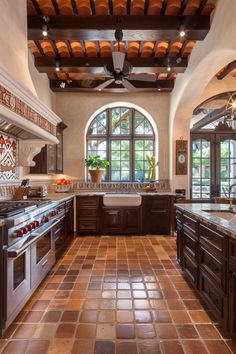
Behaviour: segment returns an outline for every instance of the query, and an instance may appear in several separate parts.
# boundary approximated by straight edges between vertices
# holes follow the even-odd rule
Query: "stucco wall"
[[[152,117],[157,127],[159,138],[159,178],[164,179],[169,177],[168,154],[168,136],[169,132],[168,128],[169,106],[169,94],[161,93],[149,93],[145,94],[141,93],[129,94],[109,94],[98,92],[94,93],[77,93],[73,94],[69,93],[60,93],[56,95],[56,112],[68,126],[64,133],[64,173],[72,178],[84,179],[84,159],[85,155],[84,136],[87,123],[91,116],[101,107],[108,104],[118,102],[125,102],[137,105],[148,112]]]

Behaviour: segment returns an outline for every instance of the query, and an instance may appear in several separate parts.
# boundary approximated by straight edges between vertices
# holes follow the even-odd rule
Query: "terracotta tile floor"
[[[175,238],[171,237],[83,237],[77,238],[41,285],[7,332],[4,339],[0,340],[0,353],[5,354],[156,354],[206,354],[223,354],[236,353],[236,344],[222,335],[217,325],[194,291],[185,280],[176,261]]]

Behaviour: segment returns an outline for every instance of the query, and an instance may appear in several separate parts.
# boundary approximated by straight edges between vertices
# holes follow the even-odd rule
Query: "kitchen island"
[[[191,284],[195,288],[211,310],[217,320],[230,335],[232,338],[236,338],[236,209],[231,210],[227,204],[207,204],[176,204],[177,232],[177,258],[186,276]]]

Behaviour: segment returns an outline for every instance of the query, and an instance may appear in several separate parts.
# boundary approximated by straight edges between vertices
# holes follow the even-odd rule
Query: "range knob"
[[[26,227],[22,227],[21,229],[23,233],[23,234],[27,234],[27,232],[28,232]]]
[[[23,230],[22,229],[18,229],[20,230],[16,230],[14,233],[14,236],[17,237],[21,237],[25,234],[23,234]]]
[[[30,224],[25,226],[27,227],[26,228],[28,232],[31,232],[32,230],[32,225]]]
[[[45,216],[43,220],[44,223],[47,223],[49,220],[49,216]]]
[[[36,222],[33,222],[30,224],[32,229],[35,229],[36,227]]]
[[[39,227],[40,226],[40,222],[36,220],[37,221],[34,221],[35,228]]]

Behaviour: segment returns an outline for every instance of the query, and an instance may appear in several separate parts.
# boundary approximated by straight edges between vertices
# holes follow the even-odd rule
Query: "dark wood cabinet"
[[[35,166],[31,167],[30,169],[30,173],[33,174],[46,174],[59,173],[63,173],[63,131],[67,126],[63,123],[62,122],[58,124],[56,135],[59,142],[58,144],[48,144],[42,148],[42,149],[39,154],[37,154],[34,158]]]
[[[100,229],[99,224],[99,219],[101,203],[101,197],[97,196],[77,196],[76,201],[76,220],[77,230],[76,228],[77,233],[98,233]]]
[[[229,311],[231,315],[229,319],[229,330],[230,334],[233,339],[236,339],[236,241],[230,238],[229,243],[228,251],[229,253],[228,276],[229,297]]]
[[[74,234],[74,199],[69,199],[71,200],[66,201],[65,206],[65,211],[66,229],[66,237],[70,239],[73,238]]]
[[[117,208],[103,207],[102,216],[102,230],[101,228],[102,233],[106,233],[127,234],[132,233],[137,234],[135,233],[141,234],[141,207],[133,207],[121,208],[123,207]]]
[[[160,234],[167,235],[171,234],[172,226],[172,214],[173,200],[171,196],[166,195],[166,196],[153,195],[151,196],[142,196],[143,212],[143,234]]]

